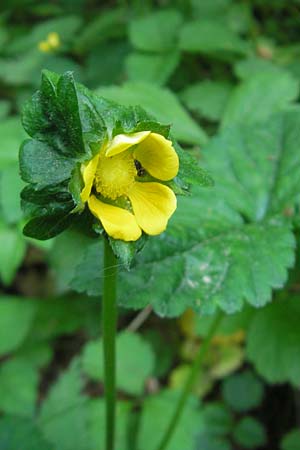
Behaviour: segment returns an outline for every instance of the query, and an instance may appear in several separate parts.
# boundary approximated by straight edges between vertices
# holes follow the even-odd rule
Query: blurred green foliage
[[[25,221],[18,198],[23,185],[19,178],[18,149],[26,135],[19,119],[25,102],[39,86],[42,68],[57,72],[73,71],[75,79],[106,98],[127,105],[139,104],[163,123],[172,125],[173,136],[214,176],[215,188],[196,188],[190,197],[180,199],[178,209],[165,234],[149,241],[129,272],[120,267],[120,302],[118,381],[117,450],[154,450],[164,430],[189,367],[212,318],[201,314],[212,313],[219,307],[230,314],[224,319],[181,423],[170,446],[170,450],[196,450],[265,449],[299,450],[299,404],[297,400],[300,375],[299,239],[300,133],[299,83],[300,79],[299,1],[270,0],[176,0],[100,2],[86,0],[46,2],[15,0],[1,3],[0,24],[0,362],[0,449],[7,450],[103,450],[104,414],[101,356],[100,301],[102,279],[101,242],[78,233],[76,226],[56,238],[43,243],[21,235]],[[157,318],[154,313],[138,330],[132,329],[133,310],[150,305],[159,316],[177,317],[191,307],[198,313],[179,325],[177,319]],[[43,170],[36,175],[43,184]],[[60,171],[53,171],[53,177],[59,177]]]

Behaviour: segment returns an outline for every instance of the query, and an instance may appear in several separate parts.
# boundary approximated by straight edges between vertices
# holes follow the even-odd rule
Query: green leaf
[[[76,37],[75,46],[75,51],[81,53],[89,52],[91,48],[99,47],[100,42],[101,43],[109,38],[113,38],[125,35],[125,27],[124,12],[123,8],[118,8],[114,7],[113,9],[101,10],[103,11],[87,24]],[[112,42],[105,42],[106,45]]]
[[[83,380],[80,374],[78,361],[73,361],[70,368],[61,375],[56,383],[52,386],[48,395],[42,405],[41,412],[38,421],[39,426],[43,432],[45,438],[55,446],[55,449],[66,450],[87,450],[87,444],[89,441],[88,430],[89,414],[87,406],[88,405],[87,398],[81,392],[83,388]]]
[[[58,152],[46,143],[32,139],[30,140],[26,140],[22,145],[20,151],[20,165],[21,177],[25,182],[34,184],[37,191],[51,184],[57,184],[70,178],[72,170],[74,166],[74,161],[57,153]]]
[[[53,353],[53,349],[49,343],[43,342],[39,343],[35,341],[33,344],[26,342],[20,347],[20,349],[15,352],[15,357],[19,360],[23,360],[31,364],[32,367],[40,369],[48,365],[52,359]],[[27,341],[31,341],[32,339],[30,335],[27,339]]]
[[[197,441],[199,442],[196,448],[196,450],[232,450],[232,446],[228,440],[222,437],[218,437],[209,435],[205,433],[201,433],[198,437]]]
[[[203,417],[205,433],[214,436],[224,436],[230,433],[233,425],[233,418],[232,414],[226,405],[220,403],[214,402],[206,404],[203,410]],[[202,439],[199,439],[200,444]]]
[[[154,356],[153,351],[148,342],[144,340],[140,335],[129,332],[121,332],[117,338],[117,351],[118,355],[117,364],[117,387],[132,395],[139,395],[143,392],[146,379],[152,374],[154,367]],[[99,380],[103,380],[104,374],[102,341],[95,341],[87,344],[84,350],[82,363],[84,372],[92,378]]]
[[[0,103],[0,118],[1,120],[7,117],[8,114],[10,110],[10,103],[9,101],[1,100]],[[0,32],[1,34],[1,29]]]
[[[70,226],[73,221],[74,217],[70,214],[73,208],[74,208],[74,204],[69,202],[64,205],[59,205],[53,204],[54,206],[51,205],[51,209],[58,206],[58,209],[51,214],[47,214],[35,217],[26,224],[23,230],[24,235],[37,239],[46,240],[56,236]]]
[[[78,230],[71,227],[55,239],[53,247],[49,255],[50,264],[55,273],[56,282],[59,288],[64,290],[68,289],[71,281],[75,276],[75,271],[77,267],[83,259],[87,248],[94,243],[99,251],[97,259],[101,259],[103,254],[102,247],[98,241],[100,239],[94,239],[82,233]],[[80,239],[80,245],[74,245],[74,242],[79,242]]]
[[[221,119],[232,90],[232,86],[228,83],[224,82],[215,82],[208,80],[194,84],[187,87],[182,91],[181,96],[182,100],[190,110],[195,111],[200,115],[212,121],[217,121]]]
[[[127,73],[130,81],[137,82],[145,82],[160,86],[165,84],[174,72],[179,62],[180,56],[177,51],[172,51],[160,54],[146,54],[137,52],[129,54],[126,60]]]
[[[232,409],[239,412],[243,412],[248,411],[254,408],[259,406],[262,400],[263,396],[263,386],[259,379],[251,372],[248,370],[238,374],[233,375],[224,380],[222,387],[222,394],[225,401]]]
[[[162,391],[158,395],[146,398],[144,402],[139,432],[138,433],[138,448],[142,449],[153,450],[157,448],[162,438],[174,412],[174,406],[177,400],[177,394],[173,391]],[[181,426],[177,427],[170,441],[169,445],[172,450],[178,450],[194,448],[197,435],[203,426],[202,417],[201,413],[197,408],[197,403],[195,398],[191,397],[187,403],[181,418]]]
[[[133,105],[141,105],[147,112],[155,117],[163,123],[172,124],[172,131],[176,139],[191,144],[203,145],[207,141],[207,137],[205,133],[201,128],[188,114],[181,105],[174,94],[167,89],[160,88],[147,83],[137,82],[129,82],[120,87],[115,86],[107,87],[100,87],[96,92],[97,94],[126,106]]]
[[[0,257],[0,277],[4,285],[9,286],[13,280],[15,276],[17,271],[21,264],[25,255],[26,247],[26,243],[20,231],[17,229],[12,228],[0,222],[0,246],[1,250]]]
[[[270,71],[272,72],[260,73],[248,79],[235,88],[227,104],[222,121],[222,126],[227,126],[236,123],[251,123],[266,120],[272,114],[280,110],[287,108],[288,105],[298,97],[299,91],[299,84],[298,80],[288,73],[283,71]]]
[[[46,441],[40,430],[37,427],[34,421],[16,416],[5,416],[0,418],[0,448],[3,450],[20,450],[21,447],[24,450],[54,450],[54,447],[50,443]]]
[[[1,212],[6,223],[12,224],[20,221],[22,217],[22,213],[20,205],[20,194],[21,190],[24,186],[23,182],[20,178],[19,169],[17,164],[13,164],[6,167],[4,171],[0,172],[0,200]]]
[[[262,124],[238,125],[222,132],[219,137],[212,140],[206,149],[206,167],[213,175],[216,182],[216,188],[225,201],[234,207],[251,221],[260,221],[268,215],[280,213],[284,215],[286,210],[294,206],[295,198],[299,191],[300,175],[300,155],[297,149],[300,138],[299,122],[300,118],[300,111],[275,114]]]
[[[0,166],[2,170],[7,166],[18,161],[18,151],[21,141],[26,138],[26,134],[23,130],[21,125],[20,118],[12,117],[5,120],[1,121],[0,126],[1,143],[0,154]]]
[[[15,297],[10,297],[0,297],[0,355],[2,355],[15,350],[20,347],[20,346],[29,332],[36,312],[36,305],[31,300],[27,299],[26,300]]]
[[[88,424],[89,440],[89,450],[105,450],[105,438],[104,438],[106,431],[105,420],[105,404],[104,400],[93,399],[89,402],[88,407],[89,420]],[[131,450],[127,445],[128,437],[129,415],[131,407],[130,403],[119,400],[116,405],[116,425],[115,448],[121,450]]]
[[[233,432],[233,436],[236,442],[240,445],[247,449],[256,449],[266,444],[267,440],[266,432],[262,424],[258,421],[250,416],[246,416],[239,421],[235,428]]]
[[[188,23],[187,23],[182,27],[180,35],[180,43],[179,45],[181,50],[194,53],[214,54],[217,52],[228,52],[238,54],[245,54],[248,48],[247,42],[242,39],[220,20],[214,20],[205,19]]]
[[[182,20],[181,14],[177,10],[169,9],[147,14],[147,16],[139,18],[134,18],[129,25],[129,38],[132,44],[136,49],[144,51],[162,52],[166,52],[175,47],[178,36],[178,30],[181,26]]]
[[[280,449],[283,450],[300,450],[300,432],[298,429],[294,429],[284,436],[283,440],[282,440]]]
[[[83,140],[82,131],[77,94],[75,83],[72,72],[65,72],[59,79],[57,86],[57,100],[58,106],[64,125],[63,133],[68,137],[68,140],[74,152],[74,156],[77,156],[85,154],[85,148]]]
[[[110,85],[114,83],[118,84],[123,79],[125,68],[125,60],[130,50],[129,47],[128,42],[123,40],[117,40],[102,43],[92,50],[88,56],[86,61],[85,78],[87,85],[91,88],[97,87],[100,85]],[[100,69],[105,66],[105,71]]]
[[[58,336],[63,334],[65,335],[74,334],[76,331],[84,329],[86,333],[90,333],[94,335],[99,332],[99,318],[101,317],[99,300],[93,298],[79,297],[72,295],[69,297],[52,298],[42,301],[36,300],[36,314],[31,327],[30,333],[27,337],[25,344],[29,346],[37,345],[37,342],[42,342],[52,340]]]
[[[38,394],[37,390],[38,386],[39,376],[37,368],[33,367],[30,363],[22,358],[14,358],[1,364],[0,369],[0,410],[9,414],[13,414],[27,417],[31,417],[34,413]]]
[[[247,354],[249,359],[254,365],[258,373],[265,378],[268,382],[275,383],[292,382],[296,387],[299,383],[300,373],[300,362],[298,356],[300,341],[300,333],[298,325],[300,317],[300,299],[296,297],[291,297],[284,300],[275,302],[262,310],[257,312],[253,319],[248,332],[247,345]]]
[[[239,79],[243,80],[250,79],[264,72],[271,72],[276,71],[274,72],[283,73],[281,72],[288,73],[282,69],[271,61],[257,56],[257,57],[252,56],[246,59],[238,61],[234,66],[234,70],[235,74]]]

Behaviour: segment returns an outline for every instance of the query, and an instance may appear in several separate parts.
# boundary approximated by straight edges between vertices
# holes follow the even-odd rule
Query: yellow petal
[[[46,41],[41,41],[38,43],[38,47],[41,52],[47,53],[51,51],[51,48],[48,42]]]
[[[110,157],[118,154],[126,150],[132,146],[137,144],[143,141],[151,132],[149,131],[141,131],[143,132],[139,132],[130,134],[122,134],[116,135],[108,145],[106,149],[106,151],[105,156]]]
[[[60,39],[58,33],[54,32],[52,32],[48,34],[47,39],[48,44],[53,48],[56,48],[60,46]]]
[[[88,205],[90,210],[101,222],[107,234],[115,239],[118,239],[126,241],[136,241],[141,235],[141,230],[133,214],[126,210],[103,202],[99,200],[94,196],[91,196],[88,201]]]
[[[135,215],[138,224],[148,235],[156,235],[162,233],[166,228],[169,219],[176,209],[177,203],[176,197],[173,191],[168,187],[159,183],[153,182],[144,182],[146,183],[136,182],[128,195],[132,204],[133,211]]]
[[[98,153],[94,158],[89,161],[86,165],[82,165],[82,172],[84,184],[84,188],[82,189],[80,197],[81,197],[82,202],[86,202],[88,199],[90,195],[92,188],[98,163],[99,155]]]
[[[172,145],[172,142],[159,134],[151,133],[147,138],[140,143],[134,152],[134,156],[141,164],[145,168],[149,174],[158,179],[165,181],[170,180],[177,175],[179,167],[179,160],[176,152]]]

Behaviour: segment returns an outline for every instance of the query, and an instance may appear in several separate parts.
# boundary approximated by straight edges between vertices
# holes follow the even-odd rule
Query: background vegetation
[[[132,273],[122,269],[120,277],[120,314],[118,342],[118,450],[155,450],[172,412],[180,389],[211,319],[203,314],[212,314],[218,305],[228,313],[217,334],[181,423],[169,450],[300,449],[300,297],[298,251],[300,160],[300,110],[298,101],[300,74],[300,3],[295,0],[181,0],[100,2],[60,0],[49,2],[13,0],[0,14],[0,307],[0,448],[7,450],[102,450],[104,422],[100,329],[102,268],[101,241],[77,234],[76,227],[49,241],[40,242],[24,238],[22,228],[25,222],[19,205],[19,195],[23,185],[18,174],[18,148],[25,135],[20,122],[20,109],[39,85],[41,69],[46,68],[60,73],[72,69],[76,79],[107,98],[126,104],[139,104],[165,124],[172,123],[174,135],[186,150],[192,152],[210,172],[216,181],[216,187],[195,190],[194,195],[181,201],[167,233],[149,242],[139,257]],[[138,309],[143,309],[143,321],[134,321]]]

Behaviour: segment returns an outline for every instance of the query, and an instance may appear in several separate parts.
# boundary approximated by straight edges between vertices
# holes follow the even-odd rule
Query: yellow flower
[[[173,147],[171,142],[159,134],[148,131],[137,132],[137,133],[116,135],[113,139],[102,146],[98,154],[86,164],[82,164],[81,168],[84,184],[81,194],[81,200],[88,203],[88,207],[94,216],[99,219],[107,234],[113,238],[128,241],[136,241],[142,235],[142,230],[149,235],[158,235],[165,230],[169,219],[176,209],[177,203],[175,194],[169,187],[156,181],[143,181],[144,175],[147,173],[157,181],[169,181],[177,175],[179,167],[179,162],[177,154]],[[118,199],[122,199],[128,208],[127,209],[111,204]],[[101,196],[101,201],[96,195]]]
[[[38,43],[38,46],[39,50],[45,53],[48,53],[58,48],[60,45],[61,44],[59,35],[55,32],[52,32],[47,35],[47,39]]]

